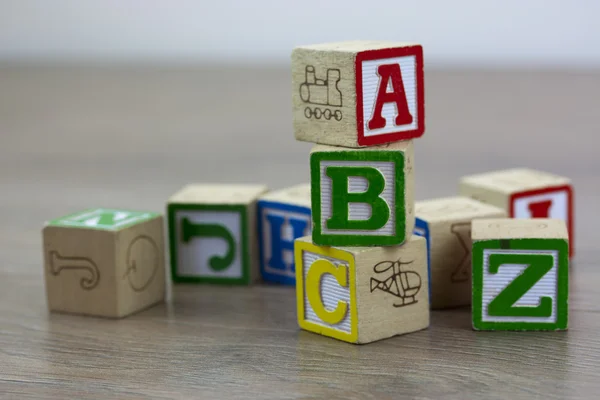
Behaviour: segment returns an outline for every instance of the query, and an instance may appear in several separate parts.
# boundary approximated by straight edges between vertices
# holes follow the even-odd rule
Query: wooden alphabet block
[[[260,195],[267,191],[267,187],[263,185],[199,184],[193,184],[185,187],[170,198],[167,207],[171,260],[171,270],[173,282],[239,284],[251,284],[259,278],[258,259],[258,248],[256,230],[256,203]]]
[[[510,169],[463,177],[460,181],[459,189],[460,195],[471,197],[480,201],[505,209],[511,218],[544,218],[561,219],[566,222],[570,240],[570,256],[574,256],[574,209],[573,190],[570,180],[567,178],[529,169]]]
[[[303,236],[310,235],[312,230],[310,184],[302,184],[281,190],[268,193],[260,197],[258,204],[258,228],[261,272],[264,281],[283,284],[295,285],[294,240]]]
[[[43,230],[45,270],[45,278],[48,306],[50,311],[118,318],[134,313],[164,300],[165,292],[165,280],[163,218],[158,213],[107,209],[91,209],[57,219],[47,223]]]
[[[411,236],[414,226],[414,180],[413,159],[414,153],[412,141],[403,141],[380,146],[374,146],[362,149],[352,149],[333,146],[318,145],[313,148],[310,156],[313,229],[313,240],[315,244],[329,246],[388,246],[401,244]]]
[[[472,314],[474,330],[566,330],[568,323],[568,267],[569,263],[568,250],[569,245],[567,229],[564,221],[556,219],[484,219],[472,221],[473,284]]]
[[[423,62],[423,48],[417,44],[370,41],[351,41],[303,46],[294,49],[292,53],[293,115],[296,140],[349,147],[370,146],[420,137],[424,132],[425,126]]]
[[[416,221],[414,234],[426,237],[429,255],[428,260],[430,274],[431,294],[430,300],[432,309],[438,309],[471,305],[471,223],[474,219],[483,218],[499,218],[506,217],[506,212],[498,207],[488,205],[467,197],[449,197],[415,202],[415,208]]]
[[[425,238],[414,236],[402,246],[378,247],[321,247],[313,244],[309,236],[297,239],[295,243],[297,308],[299,325],[303,329],[352,343],[367,343],[427,328],[429,324],[429,296]]]

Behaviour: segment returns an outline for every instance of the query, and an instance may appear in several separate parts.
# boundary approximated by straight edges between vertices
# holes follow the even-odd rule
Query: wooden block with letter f
[[[411,140],[357,149],[318,145],[313,148],[310,157],[313,230],[312,235],[314,244],[326,246],[390,246],[402,244],[411,236],[414,226],[414,192],[413,144]]]
[[[497,171],[468,176],[461,178],[459,188],[460,195],[471,197],[480,201],[494,205],[507,211],[509,218],[547,218],[564,220],[568,228],[570,247],[570,256],[574,256],[574,209],[573,188],[569,179],[548,173],[524,168],[513,169]]]
[[[568,323],[568,270],[569,262],[568,249],[569,245],[567,229],[564,221],[556,219],[483,219],[473,221],[472,232],[473,250],[473,290],[472,307],[473,329],[478,330],[566,330]]]
[[[259,196],[267,191],[267,187],[262,185],[204,184],[193,184],[185,187],[170,198],[167,207],[172,277],[174,282],[238,284],[250,284],[259,278],[258,261],[258,250],[256,230],[256,203]]]
[[[348,147],[364,147],[420,137],[425,130],[423,60],[423,49],[419,44],[370,41],[350,41],[296,47],[292,53],[292,70],[294,131],[296,140]]]
[[[403,246],[373,247],[323,247],[313,244],[309,236],[295,240],[297,309],[299,326],[303,329],[348,342],[362,344],[424,329],[429,326],[429,298],[426,247],[425,239],[414,235]]]

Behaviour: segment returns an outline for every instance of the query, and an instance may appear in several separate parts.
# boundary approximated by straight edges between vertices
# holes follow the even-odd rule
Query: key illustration
[[[404,307],[418,302],[415,298],[421,287],[422,282],[419,274],[413,271],[405,271],[402,266],[411,264],[414,261],[404,262],[398,261],[382,261],[374,266],[373,271],[377,274],[384,274],[391,269],[391,274],[383,280],[372,277],[370,281],[370,289],[371,293],[376,290],[380,290],[395,296],[401,299],[401,304],[393,303],[394,307]]]
[[[53,276],[57,276],[61,274],[63,270],[73,270],[83,272],[87,275],[81,278],[80,283],[81,288],[85,290],[93,290],[98,284],[100,279],[100,275],[98,267],[91,259],[83,257],[62,256],[56,251],[50,251],[49,256],[50,272]]]
[[[214,271],[222,271],[228,268],[234,260],[236,252],[236,244],[234,238],[226,227],[215,224],[206,224],[200,223],[196,224],[192,222],[187,218],[182,218],[182,238],[184,243],[188,243],[195,238],[220,238],[227,242],[228,250],[224,256],[214,255],[209,260],[209,266]]]
[[[127,269],[122,279],[127,279],[131,289],[137,292],[142,292],[151,284],[154,279],[159,268],[159,259],[160,253],[158,247],[152,238],[146,235],[141,235],[134,238],[127,248],[126,263]]]

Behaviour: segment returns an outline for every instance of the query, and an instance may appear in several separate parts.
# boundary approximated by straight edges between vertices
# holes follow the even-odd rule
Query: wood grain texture
[[[600,74],[589,72],[515,71],[427,71],[427,134],[416,143],[416,199],[454,195],[459,176],[522,165],[571,177],[578,194],[577,254],[571,263],[569,331],[556,333],[472,332],[469,308],[432,312],[430,329],[362,346],[354,346],[297,329],[294,288],[265,285],[238,287],[179,285],[172,288],[172,301],[118,321],[48,313],[45,305],[40,228],[45,220],[96,204],[163,211],[166,198],[190,181],[263,182],[277,189],[310,179],[307,157],[312,144],[295,142],[290,121],[289,69],[165,68],[38,68],[14,66],[0,69],[0,398],[76,398],[163,399],[204,398],[323,399],[460,399],[591,399],[600,391],[600,314],[597,227],[600,223],[599,213],[597,107],[600,102]],[[528,143],[544,143],[543,152],[521,144],[526,136]]]

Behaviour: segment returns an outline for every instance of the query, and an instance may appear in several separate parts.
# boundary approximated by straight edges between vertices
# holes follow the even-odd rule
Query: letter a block
[[[295,285],[294,240],[303,236],[310,235],[312,226],[311,215],[310,184],[303,184],[281,190],[268,193],[260,197],[258,204],[258,226],[261,272],[264,281],[276,283]]]
[[[349,42],[329,43],[298,47],[292,51],[293,112],[295,136],[297,140],[348,147],[359,147],[375,145],[421,137],[425,130],[423,60],[423,49],[419,44],[367,41],[353,41]]]
[[[547,218],[564,220],[568,228],[570,245],[570,256],[574,255],[574,214],[573,189],[569,179],[543,172],[527,169],[510,169],[463,177],[460,181],[460,195],[471,197],[480,201],[494,205],[507,211],[509,218]]]
[[[45,278],[48,307],[51,311],[116,318],[127,316],[164,300],[165,292],[164,237],[162,216],[158,213],[107,209],[91,209],[50,221],[43,229],[43,246],[45,265]]]
[[[414,225],[414,200],[413,195],[414,181],[412,141],[404,141],[381,146],[375,146],[362,149],[351,149],[333,146],[318,145],[314,147],[311,153],[312,214],[313,218],[313,242],[318,245],[333,246],[386,246],[402,244],[412,233]]]
[[[429,255],[428,260],[430,273],[431,293],[431,309],[438,309],[471,305],[471,221],[480,218],[499,218],[506,217],[506,212],[499,208],[465,197],[449,197],[415,202],[416,225],[414,234],[427,238]]]
[[[299,325],[303,329],[348,342],[362,344],[424,329],[429,326],[429,297],[425,239],[414,235],[404,246],[376,247],[321,247],[313,244],[308,236],[295,241],[297,309]]]
[[[167,206],[171,260],[172,282],[239,284],[250,284],[258,278],[258,247],[256,237],[256,203],[259,196],[267,191],[266,185],[193,184],[187,186],[170,198]]]
[[[568,234],[564,221],[553,219],[483,219],[473,221],[472,231],[473,249],[473,292],[472,306],[473,326],[475,330],[566,330],[568,322],[568,266],[569,262],[568,249]]]

